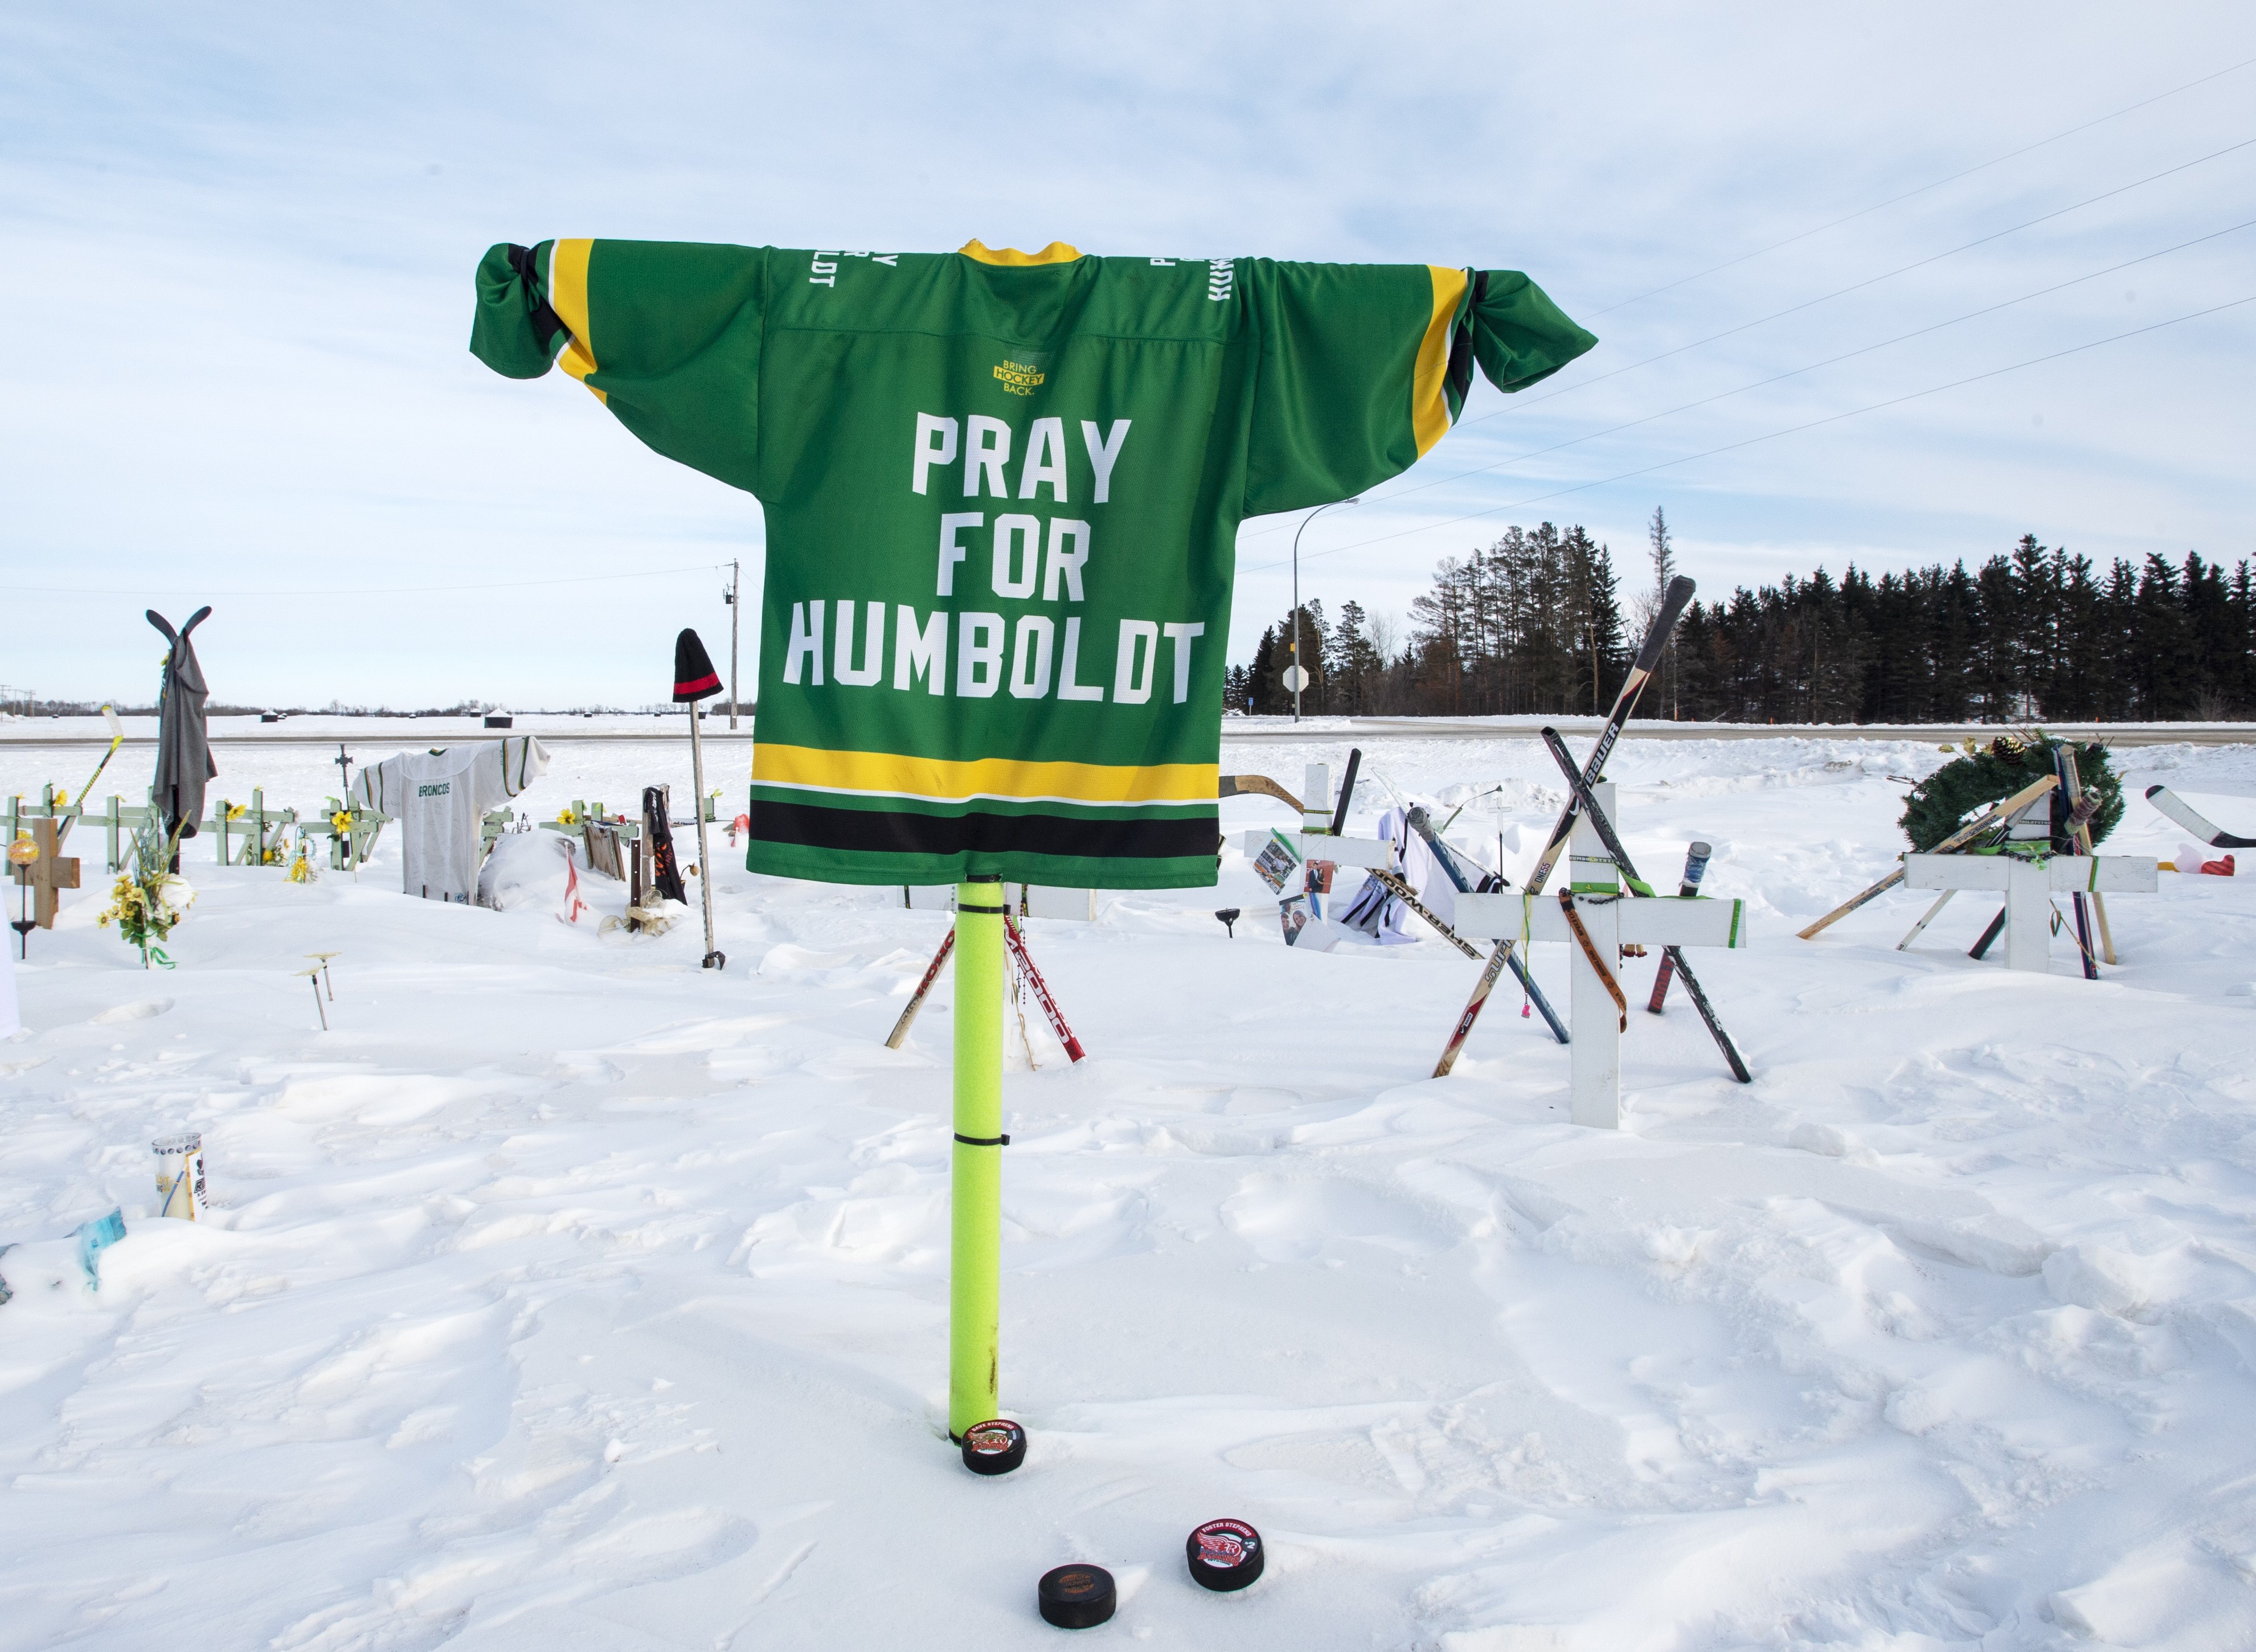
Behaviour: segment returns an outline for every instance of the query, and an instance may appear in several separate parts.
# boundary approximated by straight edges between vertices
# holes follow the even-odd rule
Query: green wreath
[[[2125,808],[2120,779],[2104,745],[2057,741],[2038,730],[2004,735],[1950,762],[1913,788],[1900,821],[1915,852],[1928,853],[1974,816],[2055,771],[2055,749],[2065,745],[2075,756],[2082,791],[2099,805],[2089,826],[2094,845],[2105,839],[2120,819]],[[2056,834],[2067,809],[2063,801],[2052,812]],[[2071,847],[2064,836],[2055,836],[2054,852],[2065,853]]]

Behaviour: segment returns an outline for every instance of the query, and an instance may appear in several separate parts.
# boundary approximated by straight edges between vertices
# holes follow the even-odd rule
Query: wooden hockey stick
[[[1576,912],[1572,890],[1562,889],[1558,897],[1568,925],[1616,1005],[1620,1017],[1619,1030],[1625,1034],[1627,1028],[1627,1002],[1618,981]]]
[[[1898,945],[1896,950],[1901,951],[1908,949],[1957,891],[1954,889],[1944,889]]]
[[[952,952],[955,932],[952,925],[885,1042],[885,1047],[899,1050],[906,1037],[924,1002]]]
[[[1225,798],[1243,795],[1261,795],[1270,797],[1285,804],[1297,814],[1303,812],[1301,800],[1275,781],[1264,775],[1221,775],[1218,783],[1218,798]]]
[[[2047,776],[1999,804],[1940,843],[1930,853],[1942,854],[1955,852],[2009,815],[2027,806],[2059,784],[2058,776]],[[1895,870],[1801,931],[1797,938],[1808,939],[1902,882],[1906,875],[1900,862]]]

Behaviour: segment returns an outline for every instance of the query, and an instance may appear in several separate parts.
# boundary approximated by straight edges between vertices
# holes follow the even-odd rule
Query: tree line
[[[1963,561],[1874,574],[1852,564],[1837,580],[1823,569],[1687,608],[1639,712],[1648,716],[1736,722],[1904,722],[2225,720],[2256,714],[2256,593],[2247,559],[2228,570],[2193,552],[2180,564],[2156,554],[2106,566],[2029,536],[1971,569]],[[1608,547],[1578,527],[1509,528],[1491,546],[1442,559],[1401,630],[1350,601],[1330,619],[1314,600],[1298,615],[1307,714],[1575,714],[1605,711],[1676,564],[1665,513],[1655,510],[1635,593],[1625,599]],[[1230,672],[1229,704],[1253,714],[1289,714],[1294,615],[1265,630],[1251,662]]]

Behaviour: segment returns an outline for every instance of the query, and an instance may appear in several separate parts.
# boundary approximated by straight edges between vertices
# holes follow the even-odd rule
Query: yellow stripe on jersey
[[[583,383],[598,367],[592,343],[588,295],[588,274],[593,242],[589,238],[556,239],[552,247],[548,285],[549,304],[568,328],[570,338],[559,361],[564,370]],[[588,386],[599,399],[608,403],[603,390]]]
[[[1422,458],[1451,427],[1445,388],[1453,325],[1469,285],[1465,270],[1428,265],[1434,293],[1430,320],[1419,349],[1414,376],[1412,411],[1416,450]]]
[[[1039,252],[1029,254],[1012,248],[990,249],[975,237],[958,250],[959,254],[991,265],[1027,266],[1073,262],[1082,256],[1077,249],[1060,241],[1054,241]]]
[[[761,742],[755,744],[752,784],[808,790],[912,798],[937,802],[961,802],[980,798],[1021,801],[1055,801],[1089,805],[1214,805],[1218,794],[1218,763],[1177,763],[1136,766],[1001,759],[956,761],[876,752],[832,750]]]

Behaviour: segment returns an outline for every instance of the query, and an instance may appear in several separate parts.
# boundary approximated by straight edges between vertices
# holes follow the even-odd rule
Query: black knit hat
[[[689,703],[721,692],[722,682],[694,629],[683,629],[677,638],[673,698],[673,703]]]

